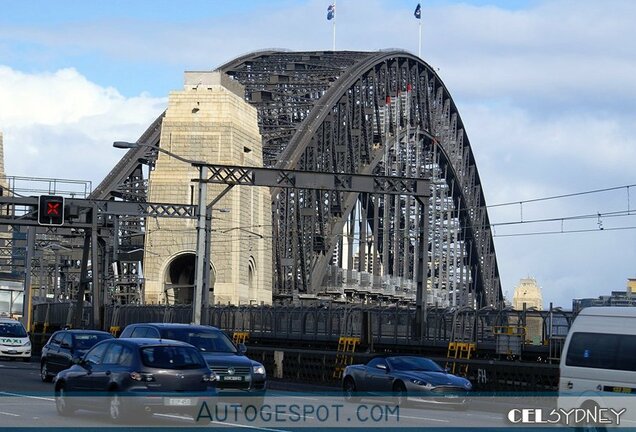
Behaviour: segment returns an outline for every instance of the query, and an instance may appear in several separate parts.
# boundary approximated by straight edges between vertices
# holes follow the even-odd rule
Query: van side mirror
[[[244,343],[240,343],[238,346],[238,352],[241,354],[245,354],[247,352],[247,348],[245,344]]]
[[[386,372],[388,371],[388,367],[384,364],[377,364],[376,367],[377,368]]]

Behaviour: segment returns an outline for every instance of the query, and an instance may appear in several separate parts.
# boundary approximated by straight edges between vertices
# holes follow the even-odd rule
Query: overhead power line
[[[636,184],[630,184],[628,185],[618,186],[614,187],[590,190],[586,191],[551,196],[531,199],[526,200],[514,201],[502,203],[491,205],[486,206],[487,208],[491,208],[507,206],[514,205],[525,204],[535,202],[551,200],[586,195],[607,192],[624,189],[626,189],[629,191],[630,188],[636,187]]]
[[[567,230],[548,231],[544,231],[523,233],[499,234],[493,234],[493,237],[512,237],[531,236],[542,235],[565,234],[576,233],[599,232],[614,231],[631,230],[636,229],[636,226],[626,226],[624,227],[604,228],[600,227],[591,229]]]

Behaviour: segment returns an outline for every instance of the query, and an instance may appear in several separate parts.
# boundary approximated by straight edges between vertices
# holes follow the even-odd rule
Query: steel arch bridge
[[[366,299],[413,300],[418,260],[422,255],[428,264],[427,280],[430,303],[479,307],[499,305],[503,300],[497,263],[483,191],[474,156],[456,106],[440,78],[428,64],[406,52],[392,50],[376,52],[301,52],[261,51],[242,56],[217,69],[245,86],[245,99],[257,108],[265,167],[311,171],[425,178],[430,180],[431,194],[427,207],[421,207],[413,197],[296,189],[272,190],[272,232],[274,240],[274,294],[280,300],[303,294],[363,293]],[[157,152],[141,146],[129,152],[92,194],[94,198],[105,199],[113,197],[144,201],[146,188],[141,168],[144,163],[153,166]],[[141,143],[159,146],[161,115],[140,139]],[[418,247],[419,235],[428,235],[427,250]]]

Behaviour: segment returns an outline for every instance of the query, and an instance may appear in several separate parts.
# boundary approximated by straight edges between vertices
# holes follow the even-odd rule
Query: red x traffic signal
[[[40,225],[57,226],[63,225],[64,221],[64,197],[60,196],[44,195],[39,197],[38,221]]]

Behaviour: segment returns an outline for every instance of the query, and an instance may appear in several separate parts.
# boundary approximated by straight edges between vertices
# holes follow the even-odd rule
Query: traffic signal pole
[[[23,324],[29,332],[31,330],[32,314],[32,295],[31,282],[32,264],[34,256],[35,241],[36,231],[36,227],[31,226],[27,228],[27,244],[25,268],[24,287],[23,310]]]
[[[86,290],[88,283],[87,264],[90,250],[91,232],[87,230],[84,230],[84,242],[80,272],[80,281],[77,295],[76,304],[74,312],[73,325],[74,328],[80,328],[82,322],[84,301]]]

